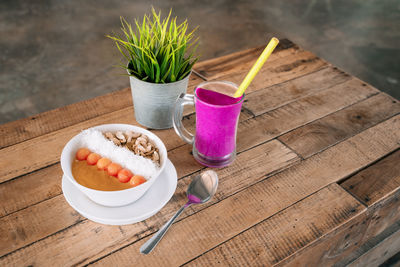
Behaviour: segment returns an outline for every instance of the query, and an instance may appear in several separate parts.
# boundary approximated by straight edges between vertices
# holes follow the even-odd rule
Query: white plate
[[[91,200],[78,189],[63,175],[62,182],[62,190],[65,198],[71,207],[73,208],[83,216],[93,221],[104,224],[113,225],[124,225],[142,221],[156,214],[170,199],[174,194],[177,184],[177,173],[175,168],[169,159],[168,159],[164,170],[148,191],[138,200],[131,204],[120,207],[108,207],[97,204]]]

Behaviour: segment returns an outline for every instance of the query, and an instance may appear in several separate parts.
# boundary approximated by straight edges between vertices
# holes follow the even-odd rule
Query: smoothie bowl
[[[131,125],[123,124],[106,124],[87,129],[83,131],[71,139],[65,146],[61,155],[61,166],[64,173],[68,180],[89,198],[100,205],[115,207],[129,204],[137,200],[144,195],[160,175],[164,169],[167,161],[167,151],[162,141],[154,134],[142,128]]]

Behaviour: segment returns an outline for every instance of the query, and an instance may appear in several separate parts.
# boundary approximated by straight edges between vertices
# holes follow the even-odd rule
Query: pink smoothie
[[[235,151],[236,141],[236,133],[238,118],[239,117],[244,95],[240,98],[235,98],[213,91],[207,90],[203,88],[197,88],[195,91],[196,126],[196,131],[195,146],[198,152],[207,157],[214,158],[218,158],[226,156]]]

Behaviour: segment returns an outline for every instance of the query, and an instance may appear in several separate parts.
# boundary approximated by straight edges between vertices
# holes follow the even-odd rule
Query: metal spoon
[[[210,200],[215,193],[218,185],[218,178],[217,173],[211,170],[208,170],[197,176],[193,179],[189,186],[187,190],[187,194],[188,200],[186,204],[176,212],[176,213],[159,231],[144,244],[141,246],[140,251],[143,254],[147,254],[151,252],[160,241],[172,224],[178,218],[185,208],[193,204],[201,204],[206,202]]]

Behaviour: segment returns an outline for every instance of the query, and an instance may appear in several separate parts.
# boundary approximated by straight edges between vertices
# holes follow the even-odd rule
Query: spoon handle
[[[141,246],[140,251],[143,254],[147,254],[149,253],[153,250],[163,237],[173,223],[180,215],[184,210],[184,209],[190,205],[190,204],[187,203],[179,209],[171,219],[160,228],[160,230]]]

